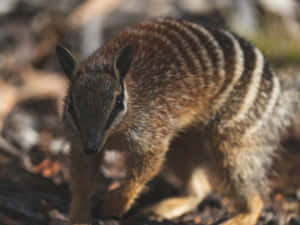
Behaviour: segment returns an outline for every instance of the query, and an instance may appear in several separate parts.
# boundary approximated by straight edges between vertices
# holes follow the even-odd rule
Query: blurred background
[[[300,74],[300,0],[294,0],[90,0],[0,0],[0,127],[1,131],[0,144],[0,224],[14,225],[33,224],[64,224],[67,220],[67,211],[70,198],[67,183],[69,178],[67,157],[69,153],[69,145],[64,136],[58,114],[61,109],[64,94],[68,84],[55,57],[55,46],[60,43],[70,49],[81,60],[86,57],[125,27],[153,17],[169,17],[182,18],[198,23],[203,22],[235,31],[262,49],[275,70],[287,79]],[[275,184],[268,204],[260,220],[259,224],[288,224],[293,225],[300,224],[300,166],[299,145],[292,141],[283,146],[283,157],[277,159],[275,172],[271,174]],[[233,211],[232,207],[227,207],[228,200],[213,194],[194,212],[176,220],[159,222],[145,220],[130,220],[124,224],[212,224],[227,217]],[[122,155],[112,150],[105,155],[106,161],[103,171],[108,187],[103,187],[103,192],[108,191],[118,186],[118,179],[124,176]],[[144,199],[137,203],[136,209],[162,196],[176,194],[176,187],[159,178],[152,185],[162,184],[159,191],[150,191],[146,193]],[[275,174],[285,174],[280,177]]]

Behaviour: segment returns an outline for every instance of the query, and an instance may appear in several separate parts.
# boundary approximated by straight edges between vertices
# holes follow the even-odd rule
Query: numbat
[[[181,181],[185,191],[183,195],[164,200],[143,211],[165,218],[177,217],[195,208],[211,190],[216,189],[230,195],[238,211],[236,215],[222,224],[227,225],[255,225],[263,206],[262,196],[266,193],[266,174],[281,140],[285,137],[297,113],[299,94],[292,88],[283,89],[278,77],[270,68],[261,52],[243,39],[228,31],[204,25],[194,24],[188,21],[171,19],[156,19],[129,27],[103,46],[79,65],[69,51],[61,47],[56,47],[57,55],[63,69],[71,82],[65,101],[63,119],[69,134],[72,147],[71,156],[71,189],[72,193],[71,220],[72,224],[89,224],[91,220],[91,207],[90,198],[95,193],[96,177],[100,167],[104,149],[108,146],[124,150],[129,154],[126,159],[127,175],[120,187],[108,193],[100,211],[102,218],[124,215],[130,208],[147,183],[166,165]]]

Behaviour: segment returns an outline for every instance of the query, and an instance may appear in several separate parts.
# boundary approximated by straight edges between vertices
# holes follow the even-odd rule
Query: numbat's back
[[[265,173],[271,162],[274,151],[278,146],[281,138],[286,132],[297,112],[299,95],[295,89],[281,90],[279,79],[271,70],[261,52],[246,41],[226,30],[191,23],[183,20],[165,19],[157,19],[129,27],[103,46],[81,64],[77,64],[69,51],[61,47],[57,47],[57,55],[71,83],[65,103],[64,118],[66,126],[69,130],[72,147],[71,187],[73,195],[71,214],[73,223],[90,223],[90,206],[89,199],[94,190],[95,179],[105,146],[114,145],[128,152],[127,163],[127,176],[120,188],[107,194],[100,212],[103,217],[120,216],[126,213],[145,184],[158,173],[164,162],[181,179],[183,186],[190,194],[164,200],[144,210],[143,213],[152,213],[168,218],[179,216],[196,207],[199,203],[211,190],[211,183],[216,181],[216,175],[222,179],[220,189],[232,195],[240,213],[223,224],[230,225],[254,225],[263,206],[261,196],[265,190]],[[213,176],[208,171],[214,171]],[[96,153],[87,155],[83,153]]]

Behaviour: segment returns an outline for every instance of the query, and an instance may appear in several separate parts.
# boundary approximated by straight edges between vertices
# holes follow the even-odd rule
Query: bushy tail
[[[289,130],[289,136],[295,138],[300,144],[300,67],[293,67],[291,68],[286,68],[278,71],[279,76],[281,83],[282,94],[281,95],[284,99],[282,107],[289,107],[291,118],[291,126]],[[300,152],[300,147],[299,150]]]

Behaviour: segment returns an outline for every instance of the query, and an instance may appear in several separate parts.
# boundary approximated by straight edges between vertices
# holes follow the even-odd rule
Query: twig
[[[96,0],[86,0],[88,1],[84,1],[84,3],[78,6],[70,15],[67,20],[67,24],[69,25],[71,29],[75,29],[86,24],[94,18],[94,17],[99,16],[104,16],[108,14],[117,8],[124,1],[122,0],[100,0],[102,1]]]
[[[9,155],[15,157],[19,159],[23,156],[23,152],[20,150],[19,150],[12,145],[8,142],[2,137],[0,135],[0,147],[2,152],[4,152]]]
[[[0,138],[0,143],[1,153],[3,153],[10,156],[11,157],[15,158],[27,171],[31,172],[33,169],[33,165],[30,157],[23,151],[16,148],[11,144],[5,140],[1,135]]]

